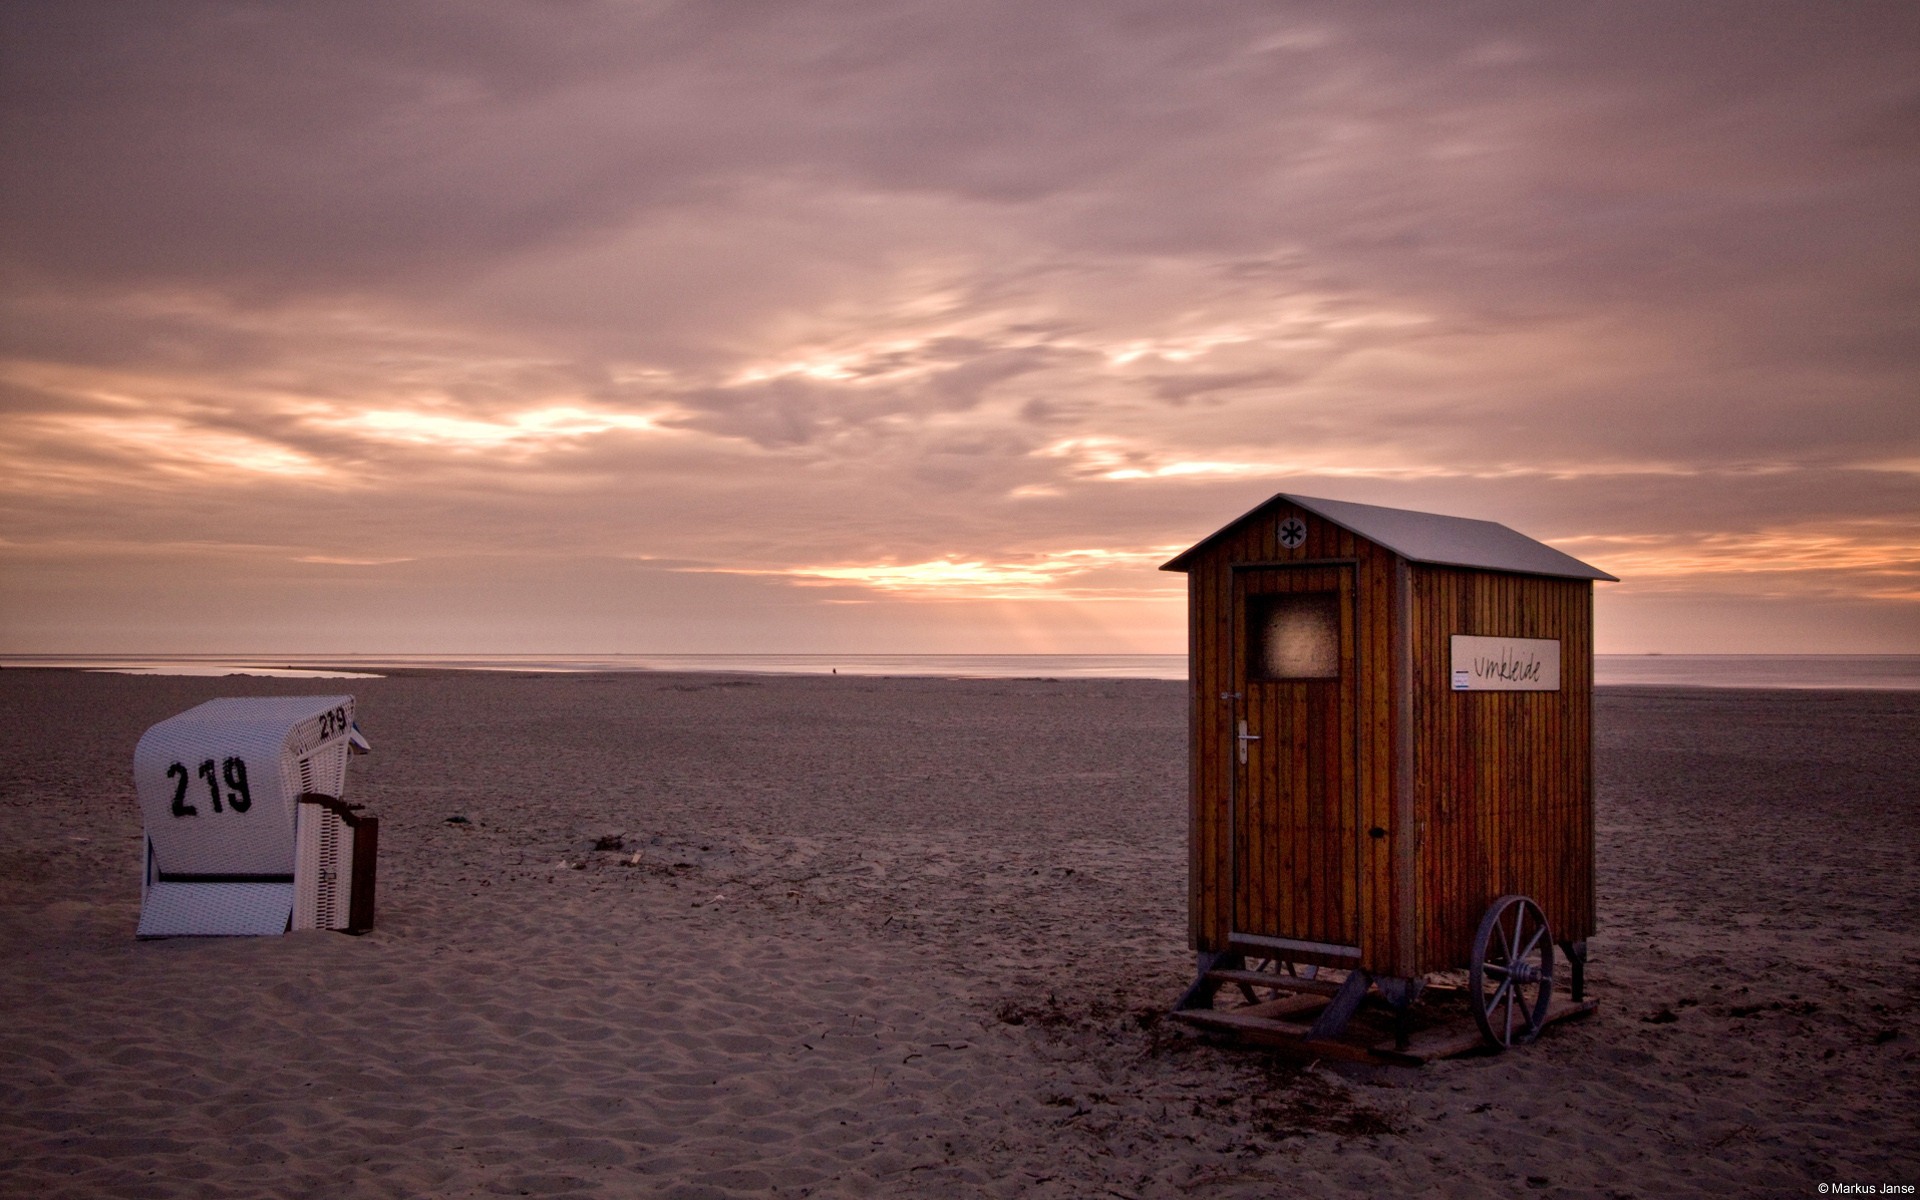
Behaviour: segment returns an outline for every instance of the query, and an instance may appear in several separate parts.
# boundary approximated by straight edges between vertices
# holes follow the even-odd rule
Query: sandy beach
[[[1301,1062],[1207,1043],[1160,1019],[1185,985],[1185,685],[1169,682],[419,672],[352,681],[176,678],[5,669],[0,689],[0,1194],[24,1196],[832,1196],[1265,1197],[1278,1195],[1815,1196],[1821,1183],[1920,1185],[1920,694],[1603,688],[1597,718],[1600,915],[1588,981],[1601,1010],[1517,1051],[1410,1068]],[[147,726],[215,695],[354,693],[374,754],[352,761],[348,795],[381,817],[377,927],[371,934],[136,942],[141,824],[129,774],[134,743]]]

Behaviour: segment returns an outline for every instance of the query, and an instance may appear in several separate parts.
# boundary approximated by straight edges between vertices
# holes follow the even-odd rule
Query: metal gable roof
[[[1272,498],[1163,565],[1162,570],[1185,571],[1189,558],[1223,532],[1251,519],[1278,501],[1290,502],[1414,562],[1545,576],[1611,581],[1618,578],[1496,522],[1485,521],[1282,493]]]

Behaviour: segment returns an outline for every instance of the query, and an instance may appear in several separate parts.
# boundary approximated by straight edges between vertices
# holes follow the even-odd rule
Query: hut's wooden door
[[[1355,771],[1356,656],[1354,570],[1347,565],[1242,570],[1235,573],[1233,683],[1236,718],[1229,732],[1234,787],[1232,800],[1233,934],[1336,947],[1358,946],[1358,822]]]

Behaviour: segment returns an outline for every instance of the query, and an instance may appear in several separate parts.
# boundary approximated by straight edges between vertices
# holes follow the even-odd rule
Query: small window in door
[[[1293,680],[1338,678],[1339,672],[1340,624],[1337,592],[1305,592],[1248,597],[1248,675],[1261,680]]]

